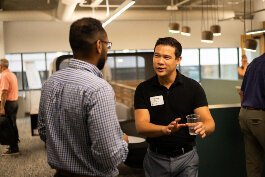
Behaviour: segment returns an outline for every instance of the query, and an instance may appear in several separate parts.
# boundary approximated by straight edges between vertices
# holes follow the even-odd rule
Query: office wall
[[[19,22],[12,21],[8,22],[4,22],[5,53],[32,52],[55,51],[69,51],[70,49],[68,39],[68,35],[70,23],[50,21],[44,21],[40,22],[34,21],[21,21]],[[170,36],[168,32],[168,21],[151,21],[123,21],[115,21],[106,27],[106,29],[109,35],[109,40],[113,42],[113,50],[130,49],[152,49],[157,38],[161,37]],[[240,36],[243,32],[243,23],[237,19],[233,21],[228,21],[220,22],[222,29],[222,36],[215,38],[213,44],[205,44],[200,42],[201,34],[201,21],[190,21],[189,25],[192,31],[190,37],[182,36],[178,34],[173,35],[183,44],[183,48],[214,47],[240,47]]]
[[[68,40],[69,23],[47,21],[39,22],[30,22],[26,21],[24,22],[4,22],[5,46],[6,44],[5,51],[7,53],[32,52],[55,51],[70,51],[70,48]]]
[[[4,35],[3,26],[3,22],[0,22],[0,58],[3,58],[4,56],[5,51],[4,48]]]

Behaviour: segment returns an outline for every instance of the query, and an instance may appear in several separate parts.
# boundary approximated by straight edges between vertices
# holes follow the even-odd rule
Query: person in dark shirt
[[[239,121],[242,132],[244,137],[246,162],[247,177],[261,177],[263,171],[265,155],[265,52],[264,54],[256,58],[248,65],[242,84],[240,93],[241,99],[241,109],[239,115]]]
[[[176,39],[169,37],[164,38],[159,38],[155,44],[153,60],[153,67],[157,75],[140,84],[136,89],[134,100],[135,112],[135,122],[137,131],[142,135],[146,136],[149,147],[145,157],[143,166],[147,177],[157,177],[159,176],[168,177],[172,176],[177,177],[182,177],[186,176],[193,177],[198,177],[198,167],[199,159],[195,144],[195,140],[196,136],[189,135],[188,128],[191,124],[187,123],[186,116],[190,114],[196,114],[200,115],[200,120],[195,127],[195,133],[202,138],[204,138],[214,131],[215,127],[214,121],[210,113],[205,93],[199,83],[194,80],[184,76],[176,68],[181,60],[182,45]]]

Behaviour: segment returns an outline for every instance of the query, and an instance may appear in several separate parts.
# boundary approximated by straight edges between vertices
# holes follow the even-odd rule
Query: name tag
[[[162,96],[158,96],[150,97],[151,106],[156,106],[165,104],[164,103],[163,96],[161,95]]]

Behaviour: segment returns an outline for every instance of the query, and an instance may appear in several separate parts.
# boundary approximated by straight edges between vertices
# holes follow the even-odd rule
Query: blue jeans
[[[143,165],[145,172],[145,176],[148,177],[198,177],[199,156],[198,156],[196,147],[195,147],[190,151],[180,156],[176,157],[170,157],[152,152],[150,149],[148,149],[144,160]]]

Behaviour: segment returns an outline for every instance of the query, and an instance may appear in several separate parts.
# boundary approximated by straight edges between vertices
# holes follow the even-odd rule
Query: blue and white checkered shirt
[[[63,170],[76,174],[85,175],[110,177],[118,175],[117,165],[126,159],[128,152],[128,144],[122,138],[123,133],[120,127],[116,114],[114,93],[112,88],[106,81],[102,79],[102,74],[96,66],[80,60],[71,59],[68,67],[53,74],[45,83],[42,88],[39,111],[38,128],[41,139],[46,142],[48,161],[49,165],[54,169]]]

